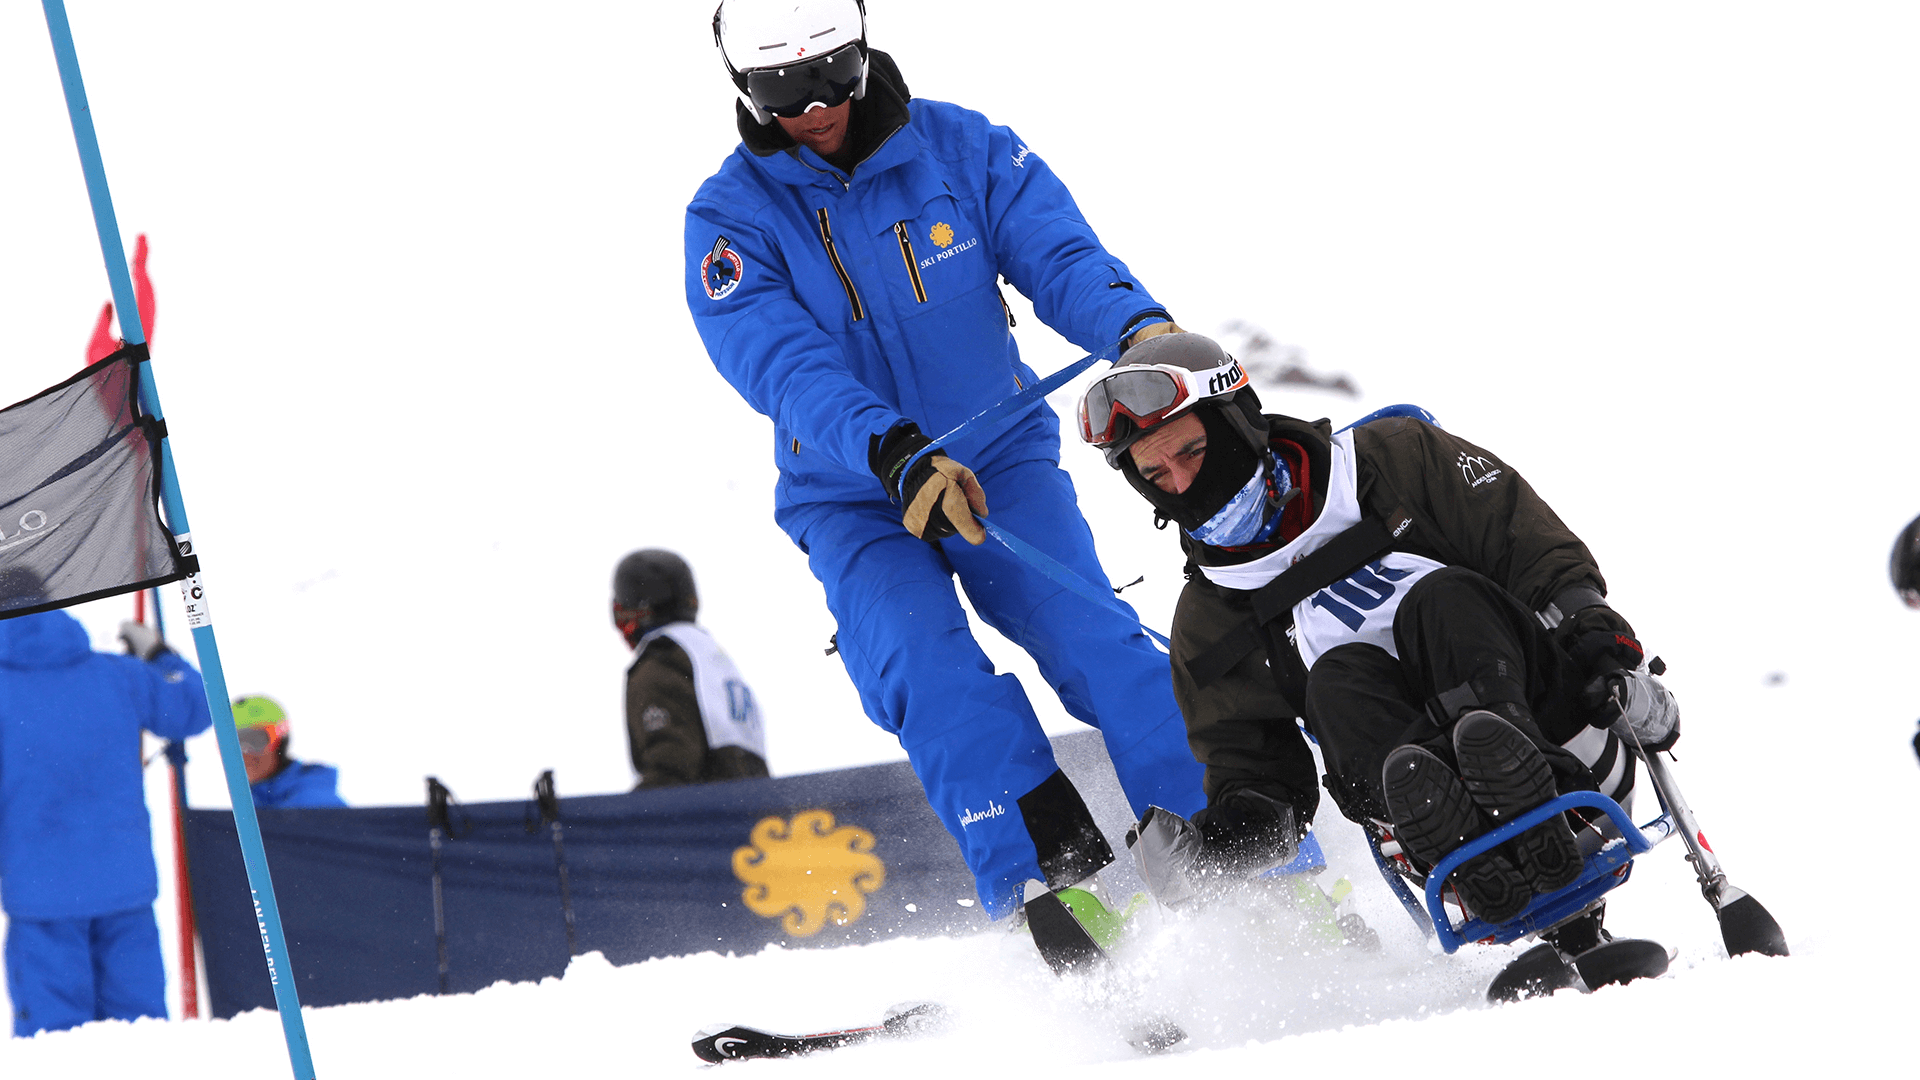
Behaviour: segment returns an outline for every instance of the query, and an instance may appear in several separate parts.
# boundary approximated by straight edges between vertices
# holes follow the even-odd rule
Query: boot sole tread
[[[1493,713],[1469,714],[1454,727],[1454,742],[1462,780],[1476,805],[1496,822],[1509,821],[1558,795],[1550,767],[1533,743],[1515,727]],[[1584,865],[1577,844],[1563,819],[1555,819],[1534,827],[1504,846],[1536,892],[1551,892],[1576,881]]]
[[[1395,836],[1409,852],[1431,866],[1468,839],[1486,831],[1486,821],[1457,775],[1424,747],[1404,747],[1389,756],[1384,787]],[[1492,850],[1465,863],[1453,874],[1453,882],[1471,911],[1486,922],[1504,922],[1518,914],[1531,898],[1525,878],[1501,850]]]

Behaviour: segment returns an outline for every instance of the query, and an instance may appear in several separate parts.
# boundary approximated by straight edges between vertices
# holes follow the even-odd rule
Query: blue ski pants
[[[1186,816],[1205,806],[1201,767],[1191,754],[1172,691],[1168,657],[1153,645],[1124,601],[1099,606],[1067,590],[991,538],[977,548],[956,537],[932,545],[905,532],[898,506],[879,501],[838,505],[814,516],[799,537],[837,623],[839,653],[872,721],[898,736],[932,806],[960,847],[987,911],[996,918],[1013,911],[1027,879],[1058,885],[1089,861],[1059,847],[1097,847],[1091,868],[1105,864],[1107,847],[1058,765],[1022,686],[1013,675],[998,675],[974,638],[952,582],[956,576],[979,617],[1028,652],[1070,715],[1098,729],[1136,817],[1152,803]],[[1109,587],[1069,476],[1051,461],[1027,461],[979,475],[993,521],[1103,588]]]
[[[27,1038],[41,1031],[66,1030],[97,1019],[166,1018],[165,978],[158,930],[151,905],[96,917],[42,920],[9,918],[5,946],[5,964],[8,990],[14,1011],[14,1035]]]

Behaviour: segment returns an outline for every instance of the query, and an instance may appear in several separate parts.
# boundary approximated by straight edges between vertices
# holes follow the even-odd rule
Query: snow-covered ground
[[[1342,822],[1324,819],[1327,844],[1389,942],[1377,960],[1300,957],[1226,920],[1156,928],[1139,960],[1197,1047],[1165,1059],[1137,1060],[1004,936],[660,961],[616,970],[584,959],[558,984],[309,1012],[317,1064],[326,1076],[580,1068],[657,1074],[695,1067],[686,1037],[718,1019],[796,1028],[861,1021],[898,999],[939,998],[956,1010],[953,1035],[777,1066],[794,1072],[905,1066],[927,1075],[1107,1063],[1158,1074],[1429,1064],[1489,1048],[1567,1062],[1609,1024],[1662,1064],[1801,1074],[1817,1067],[1898,1073],[1916,946],[1898,925],[1920,874],[1900,852],[1920,781],[1907,741],[1920,708],[1920,624],[1887,590],[1886,550],[1920,503],[1908,418],[1920,397],[1918,19],[1905,5],[1623,4],[966,4],[874,0],[869,29],[921,96],[958,100],[1010,125],[1068,181],[1089,219],[1191,329],[1248,319],[1361,385],[1365,397],[1268,394],[1272,408],[1345,421],[1388,401],[1415,401],[1522,469],[1601,558],[1616,602],[1668,662],[1688,720],[1678,774],[1729,870],[1785,924],[1795,957],[1728,961],[1676,847],[1646,858],[1609,921],[1679,950],[1673,975],[1653,984],[1493,1010],[1476,1003],[1497,952],[1431,959],[1411,936]],[[769,432],[707,365],[681,300],[681,207],[734,143],[725,84],[700,3],[171,5],[75,0],[71,15],[126,239],[148,232],[159,303],[155,363],[233,691],[275,693],[294,713],[299,754],[339,764],[353,803],[417,803],[430,773],[470,801],[523,797],[539,769],[556,768],[562,795],[622,790],[630,783],[617,704],[624,651],[604,614],[612,563],[635,546],[672,546],[693,560],[709,624],[753,681],[769,716],[772,767],[782,775],[899,758],[822,648],[833,628],[800,556],[770,522]],[[75,370],[106,284],[39,11],[0,9],[0,402],[23,398]],[[222,1023],[107,1025],[0,1045],[4,1075],[274,1076],[285,1066],[274,1016]],[[1111,574],[1153,625],[1166,626],[1179,578],[1172,541],[1091,451],[1064,449]],[[1044,372],[1078,357],[1009,292],[1027,359]],[[196,805],[225,803],[210,739],[189,770]],[[80,611],[103,648],[129,600]],[[1051,701],[1037,700],[1052,731],[1074,727]],[[1006,671],[1031,667],[994,641]]]

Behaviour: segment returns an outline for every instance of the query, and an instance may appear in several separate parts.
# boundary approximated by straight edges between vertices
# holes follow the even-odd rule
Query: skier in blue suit
[[[148,628],[129,622],[121,630],[134,656],[94,652],[83,627],[70,614],[57,610],[0,621],[0,899],[9,920],[4,960],[16,1036],[69,1028],[92,1020],[166,1016],[161,946],[151,906],[159,891],[143,783],[140,730],[177,741],[209,728],[210,716],[199,675]]]
[[[999,918],[1039,895],[1086,883],[1112,856],[1076,790],[1059,771],[1027,697],[1013,676],[998,676],[972,636],[952,582],[956,575],[980,617],[1027,650],[1071,714],[1100,729],[1133,810],[1204,806],[1200,770],[1186,745],[1166,662],[1122,601],[1102,607],[1069,593],[999,545],[986,545],[977,513],[994,521],[1094,582],[1106,582],[1069,478],[1058,466],[1058,418],[1042,401],[1000,428],[980,431],[927,452],[936,436],[1037,380],[1018,355],[998,278],[1022,291],[1045,322],[1091,353],[1174,329],[1170,316],[1098,239],[1049,165],[1010,130],[953,104],[912,98],[890,56],[868,48],[858,0],[727,0],[715,15],[715,34],[741,97],[735,109],[742,142],[691,201],[686,222],[687,300],[715,367],[755,409],[775,422],[776,521],[807,555],[837,622],[837,648],[872,720],[899,737],[936,811],[961,847],[987,911]]]

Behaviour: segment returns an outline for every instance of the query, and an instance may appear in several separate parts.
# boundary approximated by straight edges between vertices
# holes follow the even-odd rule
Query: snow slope
[[[1676,849],[1658,851],[1616,903],[1612,923],[1681,950],[1672,978],[1591,998],[1487,1011],[1473,1002],[1493,955],[1433,963],[1408,939],[1377,962],[1278,961],[1225,928],[1164,927],[1150,962],[1201,1049],[1135,1062],[1040,973],[1023,945],[996,937],[577,969],[557,985],[311,1013],[317,1061],[327,1075],[390,1073],[412,1064],[483,1076],[570,1060],[654,1074],[693,1066],[683,1039],[712,1020],[839,1025],[911,996],[951,1001],[961,1022],[950,1038],[783,1066],[798,1071],[906,1063],[931,1072],[1114,1061],[1148,1073],[1347,1066],[1376,1051],[1439,1053],[1469,1038],[1544,1052],[1600,1020],[1628,1022],[1680,1062],[1796,1072],[1832,1060],[1875,1073],[1905,1047],[1889,1014],[1915,946],[1870,932],[1916,885],[1912,861],[1883,854],[1920,795],[1908,739],[1920,707],[1920,619],[1891,599],[1883,567],[1893,535],[1920,507],[1907,419],[1919,385],[1915,16],[1903,5],[1407,4],[1034,5],[978,0],[961,20],[939,6],[875,0],[869,28],[922,96],[959,100],[1013,126],[1070,184],[1089,219],[1191,329],[1250,319],[1361,385],[1366,398],[1269,394],[1272,408],[1345,421],[1388,401],[1415,401],[1518,466],[1597,552],[1617,603],[1668,662],[1688,720],[1678,773],[1729,869],[1787,925],[1794,959],[1714,962],[1718,938]],[[657,544],[690,554],[712,627],[761,694],[781,775],[897,758],[823,648],[833,628],[801,558],[770,521],[769,431],[708,367],[680,299],[681,206],[734,143],[704,3],[168,5],[76,1],[71,14],[124,230],[150,233],[159,306],[155,363],[233,691],[275,693],[293,710],[301,755],[339,764],[351,802],[414,803],[431,773],[469,800],[523,797],[540,768],[555,768],[563,795],[619,790],[630,783],[617,711],[623,651],[605,618],[607,576],[620,553]],[[21,4],[0,12],[0,320],[9,351],[0,400],[22,398],[72,372],[106,288],[40,13]],[[0,1045],[5,1073],[276,1075],[277,1024],[259,1014],[224,1024],[113,1026]],[[1172,542],[1093,453],[1070,444],[1064,451],[1111,572],[1151,624],[1165,627],[1179,580]],[[1077,357],[1009,292],[1028,361],[1047,371]],[[1383,928],[1396,914],[1331,816],[1325,833]],[[212,747],[202,739],[189,775],[197,805],[225,803]],[[130,604],[110,600],[80,612],[103,647]],[[993,642],[1005,670],[1032,670]],[[1073,723],[1037,700],[1054,731]]]

